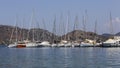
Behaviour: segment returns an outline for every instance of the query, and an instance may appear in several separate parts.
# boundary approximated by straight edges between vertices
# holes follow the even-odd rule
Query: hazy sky
[[[56,16],[56,22],[58,26],[57,27],[59,26],[61,14],[63,18],[62,19],[66,25],[68,13],[69,11],[70,26],[70,30],[74,29],[73,28],[73,24],[76,16],[78,16],[79,22],[79,29],[83,30],[82,21],[82,17],[85,16],[85,10],[87,10],[87,15],[88,19],[87,20],[86,26],[87,31],[94,31],[94,25],[96,18],[97,20],[97,31],[99,34],[104,33],[108,33],[110,32],[109,27],[110,12],[111,12],[113,21],[114,29],[114,33],[120,32],[120,0],[0,0],[0,24],[5,25],[13,25],[15,24],[16,16],[18,16],[18,23],[20,27],[23,27],[23,23],[24,23],[24,27],[29,27],[29,23],[31,22],[31,16],[33,11],[32,11],[34,8],[35,12],[35,20],[40,23],[40,27],[43,28],[43,23],[42,25],[43,18],[46,25],[46,29],[50,31],[52,31],[53,21],[54,23],[54,19]],[[57,32],[59,32],[58,30]]]

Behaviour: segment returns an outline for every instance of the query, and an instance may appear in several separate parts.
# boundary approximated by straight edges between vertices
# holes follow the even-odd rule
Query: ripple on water
[[[32,48],[16,49],[3,48],[1,49],[0,50],[0,68],[120,68],[120,48]]]

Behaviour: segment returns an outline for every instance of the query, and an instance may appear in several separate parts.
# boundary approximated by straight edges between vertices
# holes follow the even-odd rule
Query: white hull
[[[103,45],[101,46],[106,47],[119,47],[120,45],[120,37],[118,36],[114,36],[114,39],[109,39],[101,44]]]
[[[8,47],[10,48],[16,48],[17,44],[17,42],[16,42],[12,44],[9,44]]]
[[[56,44],[52,44],[51,47],[58,47],[58,45]]]
[[[102,47],[120,47],[120,44],[114,43],[102,43]]]
[[[51,46],[49,42],[48,41],[44,41],[42,42],[37,46],[49,47]]]
[[[58,47],[64,47],[66,45],[62,43],[60,43],[59,42]]]
[[[70,43],[61,44],[63,43],[59,44],[58,43],[58,47],[71,47],[73,45]]]
[[[26,43],[26,47],[29,47],[27,48],[31,47],[35,47],[39,46],[35,43],[31,42],[30,43]]]
[[[14,44],[9,44],[8,48],[9,47],[10,48],[14,48],[18,45]]]
[[[72,43],[72,47],[80,47],[80,44],[78,43]]]
[[[72,44],[71,43],[67,43],[66,45],[65,43],[65,47],[72,47]]]
[[[85,43],[83,42],[79,45],[82,47],[92,47],[96,45],[89,43]]]

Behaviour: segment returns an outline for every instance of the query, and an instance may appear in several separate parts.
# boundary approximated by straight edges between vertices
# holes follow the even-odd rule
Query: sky
[[[53,24],[55,19],[56,21],[56,32],[57,34],[61,34],[64,30],[63,27],[64,24],[64,28],[66,27],[67,29],[67,23],[69,18],[69,29],[64,31],[68,32],[69,32],[73,30],[73,27],[75,22],[75,18],[77,15],[79,24],[78,26],[79,28],[77,29],[83,30],[83,17],[87,16],[86,23],[86,31],[90,31],[94,32],[95,22],[97,19],[97,33],[99,34],[106,33],[110,33],[110,25],[109,27],[110,21],[110,14],[111,12],[113,27],[113,32],[115,33],[120,32],[120,7],[120,0],[0,0],[0,25],[10,25],[15,26],[16,21],[17,19],[18,26],[21,27],[30,28],[31,18],[34,9],[34,22],[37,23],[35,22],[39,23],[39,27],[45,29],[50,30],[48,31],[53,32]],[[60,24],[61,20],[65,23],[62,25]],[[87,11],[87,14],[84,12]],[[44,25],[43,23],[45,23],[45,27]],[[37,24],[36,27],[38,26]]]

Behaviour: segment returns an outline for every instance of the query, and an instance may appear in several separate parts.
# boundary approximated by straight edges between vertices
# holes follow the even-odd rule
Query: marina
[[[98,43],[95,42],[91,40],[87,40],[86,42],[76,43],[75,43],[64,41],[60,43],[55,43],[57,44],[53,43],[51,44],[47,41],[46,41],[39,43],[35,43],[37,42],[33,43],[29,43],[31,42],[22,44],[19,43],[11,44],[8,46],[6,47],[13,48],[25,48],[34,47],[32,48],[36,47],[34,48],[45,47],[120,47],[120,37],[119,36],[115,36],[113,39],[109,39],[104,42]],[[87,41],[88,41],[88,42],[87,43]]]
[[[92,0],[94,1],[88,0],[0,0],[0,9],[1,7],[0,16],[0,68],[120,68],[120,10],[119,8],[120,4],[120,0]]]

